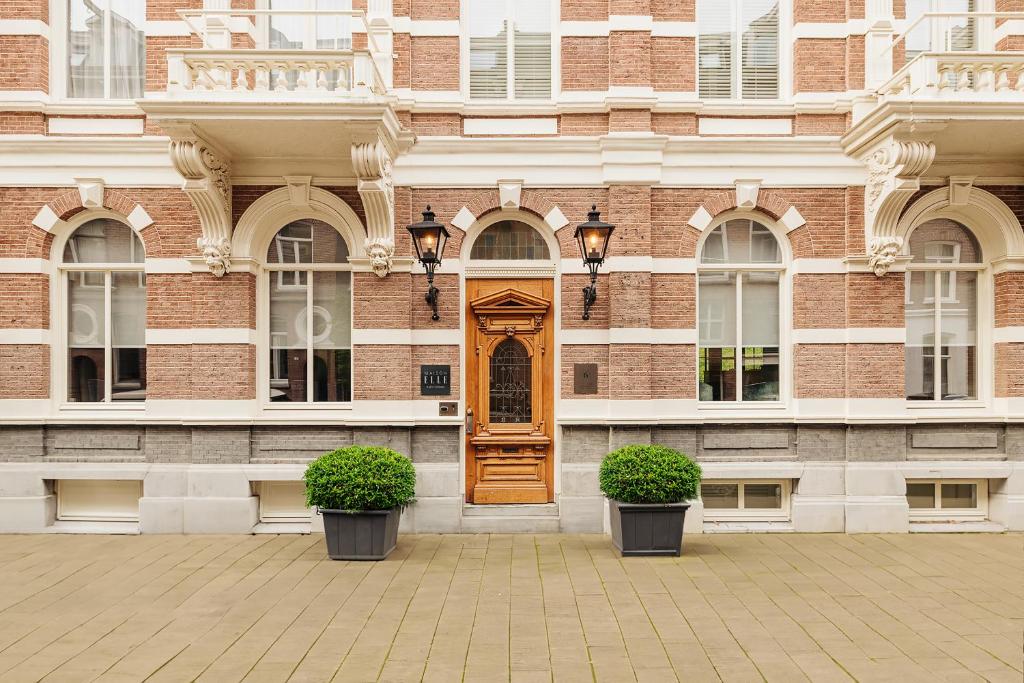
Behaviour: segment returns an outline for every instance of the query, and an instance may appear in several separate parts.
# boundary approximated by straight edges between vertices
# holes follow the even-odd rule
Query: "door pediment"
[[[470,301],[470,307],[476,315],[512,314],[537,315],[543,314],[550,308],[551,302],[547,300],[513,288],[509,288]]]

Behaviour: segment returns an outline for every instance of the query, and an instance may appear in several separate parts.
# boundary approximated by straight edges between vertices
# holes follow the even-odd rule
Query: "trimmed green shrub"
[[[627,445],[607,455],[601,463],[599,475],[600,488],[607,497],[624,503],[647,504],[677,503],[697,498],[702,474],[700,466],[685,455],[668,447],[656,445]]]
[[[304,474],[307,506],[325,509],[356,511],[369,510],[386,510],[413,502],[415,490],[415,471],[411,460],[390,448],[370,446],[351,446],[326,453],[309,464]]]

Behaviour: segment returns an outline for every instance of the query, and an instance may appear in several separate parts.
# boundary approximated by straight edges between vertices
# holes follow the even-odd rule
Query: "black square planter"
[[[396,547],[401,508],[396,507],[389,510],[371,511],[349,511],[324,509],[318,510],[323,516],[328,556],[333,560],[381,560],[386,558]]]
[[[680,556],[682,547],[683,525],[689,503],[659,504],[631,504],[610,500],[610,518],[613,543],[623,556]]]

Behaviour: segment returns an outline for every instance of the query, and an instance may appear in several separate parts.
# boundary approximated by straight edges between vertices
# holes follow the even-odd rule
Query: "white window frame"
[[[987,479],[913,479],[907,478],[906,484],[934,484],[935,508],[909,508],[909,498],[908,500],[909,518],[911,522],[970,521],[982,521],[988,519],[988,501],[989,495]],[[976,486],[977,508],[942,508],[941,488],[942,484],[971,484]]]
[[[738,485],[738,507],[733,509],[727,508],[703,508],[704,522],[765,521],[789,521],[791,517],[791,507],[792,481],[788,479],[705,479],[701,484],[716,485]],[[781,505],[779,509],[769,508],[745,508],[745,484],[766,485],[781,485]]]
[[[507,48],[506,98],[471,98],[470,75],[470,1],[460,2],[460,93],[462,101],[470,105],[500,105],[505,106],[514,105],[529,108],[541,107],[553,104],[561,94],[560,60],[561,52],[560,11],[561,0],[551,0],[550,34],[551,48],[551,92],[549,98],[516,98],[514,83],[514,36],[509,38]],[[515,0],[508,0],[507,7]]]
[[[133,112],[139,112],[132,98],[110,98],[110,54],[111,42],[109,38],[112,22],[108,0],[96,0],[104,6],[104,96],[100,98],[73,98],[69,96],[68,81],[70,74],[68,61],[70,53],[68,47],[70,23],[69,0],[50,0],[49,9],[50,25],[49,78],[50,92],[58,99],[67,104],[80,104],[87,109],[106,105],[105,108],[130,106]],[[148,18],[139,28],[143,31],[147,41],[150,36]],[[143,96],[146,95],[146,81],[143,77]],[[136,0],[141,3],[146,0]]]
[[[696,317],[698,337],[694,352],[698,370],[695,377],[698,410],[733,409],[778,409],[787,407],[790,397],[791,353],[790,349],[791,309],[790,258],[783,237],[772,221],[760,215],[747,212],[726,212],[707,227],[698,242],[696,253]],[[742,396],[742,274],[753,272],[779,272],[779,398],[773,401],[743,401]],[[716,347],[703,347],[700,343],[700,332],[702,321],[700,315],[700,277],[702,273],[719,273],[725,271],[736,273],[736,345],[737,398],[732,401],[700,401],[700,388],[699,369],[701,348],[720,348]],[[724,233],[728,230],[724,224],[734,220],[748,220],[764,226],[773,236],[778,244],[781,262],[776,264],[761,263],[735,264],[727,263],[705,264],[700,261],[706,240],[721,225]],[[724,258],[728,258],[727,236],[725,239]]]
[[[301,264],[266,263],[266,249],[260,252],[262,274],[258,277],[257,294],[258,308],[257,333],[258,365],[257,380],[259,384],[258,395],[264,410],[323,410],[352,409],[355,393],[355,344],[352,338],[354,331],[355,280],[351,263]],[[314,272],[339,272],[350,272],[349,304],[350,308],[350,346],[350,387],[353,400],[344,402],[340,401],[318,402],[313,400],[313,384],[310,380],[314,371],[314,347],[313,323],[316,307],[313,303]],[[282,271],[303,271],[307,273],[306,300],[306,367],[307,397],[305,402],[271,402],[270,397],[271,382],[276,378],[269,365],[274,361],[270,330],[270,300],[273,275],[283,276]],[[273,230],[267,248],[275,239],[278,232],[290,223],[300,220],[317,220],[331,227],[348,248],[351,260],[352,250],[344,232],[323,217],[302,216],[287,219]],[[304,286],[285,285],[284,289],[296,289]]]
[[[139,522],[139,502],[143,494],[143,480],[58,479],[55,484],[56,504],[56,520],[78,522]],[[83,489],[93,489],[92,497],[104,499],[106,505],[81,507],[74,499],[74,494]]]
[[[285,491],[305,483],[300,480],[265,480],[254,483],[255,494],[259,497],[259,523],[310,523],[312,519],[312,508],[304,508],[304,512],[300,512],[298,507],[291,509],[286,505],[280,504],[281,499],[286,495]],[[304,506],[304,497],[302,501]]]
[[[789,101],[793,98],[792,61],[793,50],[782,47],[792,45],[791,28],[793,24],[792,15],[791,0],[779,0],[778,51],[778,97],[773,99],[744,99],[742,95],[742,84],[741,73],[732,75],[738,78],[737,83],[738,96],[731,98],[714,98],[706,99],[700,97],[700,55],[699,51],[700,31],[699,15],[700,7],[700,0],[696,1],[694,7],[695,16],[694,63],[694,95],[705,103],[705,107],[721,107],[728,109],[730,105],[742,103],[748,107],[760,104],[776,104]],[[737,55],[742,56],[742,40],[737,40],[733,50],[733,60],[734,68],[742,72],[742,60],[737,61]],[[743,0],[726,0],[738,6]],[[738,11],[736,17],[737,24],[742,24]]]
[[[992,352],[988,334],[984,333],[992,320],[985,302],[991,291],[989,286],[988,269],[985,263],[969,264],[959,263],[959,243],[956,248],[956,262],[912,262],[907,264],[904,287],[906,304],[910,303],[912,273],[923,272],[933,277],[932,287],[933,297],[923,297],[922,303],[932,305],[933,326],[931,354],[933,358],[933,399],[912,399],[905,397],[908,406],[941,406],[945,407],[978,404],[989,394],[988,363],[983,361],[990,357]],[[942,304],[955,302],[956,272],[976,272],[975,287],[975,364],[975,397],[961,400],[943,400],[941,396],[941,361],[942,336]],[[943,276],[949,279],[949,296],[940,296]],[[904,344],[909,347],[909,327]],[[925,244],[945,243],[951,243],[946,241],[930,241]],[[977,238],[975,234],[968,226],[964,225],[965,229]],[[907,247],[909,256],[909,242],[908,238]]]
[[[123,224],[142,242],[136,231],[120,216],[111,211],[105,209],[85,211],[75,216],[66,226],[67,231],[63,238],[54,240],[52,253],[56,266],[56,277],[51,278],[51,329],[57,337],[51,339],[51,385],[55,391],[53,398],[61,410],[75,411],[88,410],[112,410],[143,411],[148,398],[138,401],[112,401],[111,394],[113,373],[112,350],[111,280],[113,272],[136,272],[141,279],[145,273],[145,261],[137,263],[65,263],[63,259],[64,248],[77,230],[86,223],[99,219],[110,219]],[[102,401],[92,402],[74,402],[69,400],[68,393],[69,388],[68,361],[71,347],[68,339],[70,324],[66,310],[70,301],[69,280],[74,274],[86,272],[103,272],[104,304],[104,397]],[[134,239],[131,248],[134,257]],[[84,285],[97,288],[101,285]]]

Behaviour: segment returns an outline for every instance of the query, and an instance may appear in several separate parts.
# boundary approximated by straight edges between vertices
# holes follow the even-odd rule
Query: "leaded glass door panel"
[[[542,503],[553,500],[552,434],[553,430],[553,281],[541,279],[471,280],[467,281],[467,371],[467,469],[466,500],[477,504]]]

